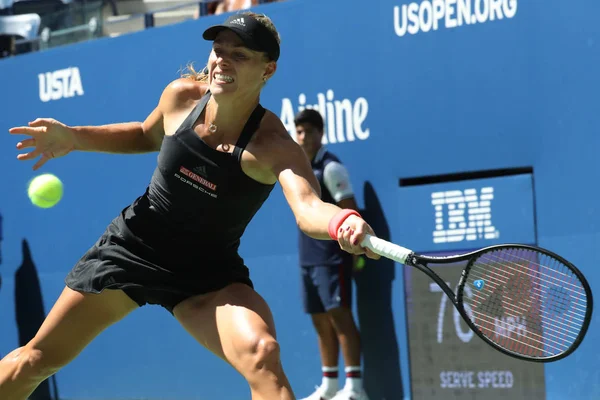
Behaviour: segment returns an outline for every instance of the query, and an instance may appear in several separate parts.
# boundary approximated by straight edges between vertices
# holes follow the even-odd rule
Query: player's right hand
[[[362,247],[361,243],[365,235],[368,234],[375,236],[375,234],[369,224],[360,217],[356,215],[349,215],[343,222],[337,232],[337,239],[341,249],[355,255],[365,254],[369,258],[377,260],[381,256],[366,247]]]
[[[48,160],[66,155],[75,148],[75,133],[73,129],[58,121],[50,118],[40,118],[28,123],[28,126],[14,127],[8,130],[10,134],[18,134],[29,135],[30,137],[17,143],[16,147],[18,150],[33,149],[17,155],[17,159],[22,160],[31,160],[41,156],[33,166],[33,170],[36,170],[43,166]]]

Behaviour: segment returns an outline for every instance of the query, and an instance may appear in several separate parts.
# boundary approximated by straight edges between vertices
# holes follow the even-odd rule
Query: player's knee
[[[280,354],[280,344],[271,336],[265,336],[263,337],[259,337],[252,343],[251,350],[250,364],[249,366],[251,371],[271,370],[274,366],[279,364]]]
[[[13,364],[13,372],[12,380],[36,380],[40,381],[45,379],[57,372],[65,363],[60,360],[51,358],[43,351],[34,347],[25,346],[15,350],[6,356],[3,362]]]

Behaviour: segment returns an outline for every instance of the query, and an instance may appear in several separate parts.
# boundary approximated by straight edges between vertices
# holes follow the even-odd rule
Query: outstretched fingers
[[[47,153],[44,153],[40,159],[34,164],[33,169],[34,170],[36,170],[42,167],[46,162],[52,158],[53,158],[53,155],[47,155]]]
[[[31,160],[39,156],[39,155],[43,153],[37,148],[32,151],[27,153],[22,153],[17,155],[17,159],[22,161]]]
[[[21,141],[16,144],[16,148],[20,150],[23,149],[28,148],[35,147],[36,143],[36,140],[32,138],[28,139],[25,139]]]
[[[25,134],[33,136],[37,134],[46,132],[47,127],[43,126],[35,127],[20,126],[18,127],[14,127],[9,129],[9,133],[14,134]]]
[[[29,122],[28,125],[32,127],[43,127],[48,126],[56,122],[56,120],[51,118],[38,118],[33,121]]]

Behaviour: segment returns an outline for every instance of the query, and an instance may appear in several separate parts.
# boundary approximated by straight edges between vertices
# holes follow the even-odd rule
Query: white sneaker
[[[363,390],[359,392],[356,392],[348,388],[345,388],[341,390],[330,400],[369,400],[369,399],[365,391]]]
[[[332,400],[335,395],[337,394],[333,393],[328,393],[323,387],[319,386],[317,386],[315,392],[313,393],[309,396],[299,400]]]

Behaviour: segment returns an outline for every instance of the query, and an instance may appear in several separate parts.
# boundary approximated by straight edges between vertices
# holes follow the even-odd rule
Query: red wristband
[[[339,229],[345,220],[351,215],[355,215],[362,218],[360,214],[356,210],[350,209],[344,209],[339,212],[330,220],[328,228],[328,232],[330,236],[333,240],[337,240],[337,233]]]

